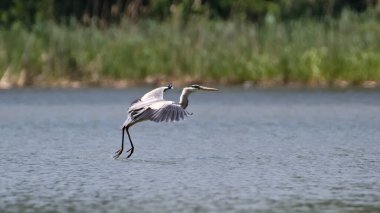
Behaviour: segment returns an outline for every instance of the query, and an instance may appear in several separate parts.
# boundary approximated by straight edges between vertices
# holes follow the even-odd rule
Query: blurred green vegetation
[[[76,81],[91,85],[100,85],[117,80],[126,80],[137,83],[147,82],[158,82],[154,79],[184,83],[194,81],[233,84],[248,82],[261,85],[285,85],[294,84],[322,86],[329,85],[360,85],[368,81],[380,82],[380,19],[376,1],[306,1],[284,0],[279,1],[209,0],[189,0],[125,1],[65,1],[5,0],[0,3],[0,78],[12,85],[53,85],[59,81]]]

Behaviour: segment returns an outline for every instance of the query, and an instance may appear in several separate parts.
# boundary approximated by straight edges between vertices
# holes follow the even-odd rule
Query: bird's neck
[[[179,104],[180,104],[182,108],[186,109],[188,105],[188,97],[190,93],[190,92],[191,91],[186,88],[185,87],[182,91],[180,98]]]

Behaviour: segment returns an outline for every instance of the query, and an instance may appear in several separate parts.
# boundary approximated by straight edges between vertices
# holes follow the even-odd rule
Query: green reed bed
[[[172,80],[184,83],[190,81],[222,83],[236,83],[251,82],[255,84],[283,85],[294,83],[304,85],[333,85],[339,82],[356,85],[369,81],[380,82],[380,21],[369,15],[344,14],[340,19],[320,21],[306,19],[284,23],[269,22],[262,24],[228,21],[212,21],[204,19],[192,19],[186,26],[173,22],[142,21],[136,24],[125,23],[118,26],[102,29],[74,24],[67,26],[62,26],[51,23],[39,23],[28,29],[16,25],[9,29],[0,29],[0,75],[12,85],[51,85],[63,80],[81,82],[85,84],[100,84],[104,81],[111,82],[121,80],[143,83],[146,79],[159,78],[165,81]]]

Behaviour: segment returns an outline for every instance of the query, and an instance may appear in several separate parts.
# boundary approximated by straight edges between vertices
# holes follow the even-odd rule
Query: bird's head
[[[207,87],[203,86],[195,84],[193,85],[192,85],[186,88],[188,89],[188,90],[192,92],[199,91],[218,91],[218,89],[209,87]]]

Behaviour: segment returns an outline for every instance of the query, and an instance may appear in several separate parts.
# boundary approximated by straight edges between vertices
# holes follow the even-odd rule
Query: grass
[[[182,84],[192,82],[235,84],[250,82],[255,85],[290,85],[294,84],[314,86],[343,85],[360,85],[370,82],[380,82],[380,21],[371,14],[358,15],[346,11],[339,19],[326,20],[322,22],[308,19],[282,23],[270,22],[259,25],[245,22],[223,21],[212,21],[200,18],[194,18],[185,27],[173,21],[161,22],[147,20],[134,24],[125,23],[119,26],[103,30],[95,27],[86,27],[76,24],[69,26],[60,26],[53,23],[38,23],[28,30],[15,24],[11,29],[0,29],[0,77],[3,76],[1,83],[13,86],[38,85],[63,85],[68,82],[78,82],[82,84],[95,85],[122,85],[174,81]]]

